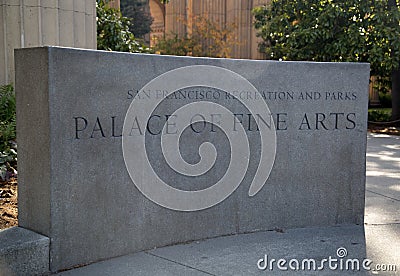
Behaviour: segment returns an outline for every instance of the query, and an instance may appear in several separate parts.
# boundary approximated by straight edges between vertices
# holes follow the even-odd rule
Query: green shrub
[[[391,93],[389,93],[379,92],[379,99],[381,106],[382,107],[387,108],[391,108],[392,106],[392,100]]]
[[[16,143],[12,143],[11,147],[9,149],[0,152],[0,179],[4,181],[6,181],[10,179],[10,177],[15,176],[17,175],[17,171],[16,166],[17,158]]]
[[[183,56],[192,55],[195,44],[191,39],[187,37],[181,38],[176,34],[172,34],[171,36],[167,38],[167,37],[159,39],[157,39],[157,43],[155,47],[156,51],[156,53],[164,55],[174,55]]]
[[[392,106],[391,92],[392,82],[390,77],[375,76],[374,78],[373,76],[373,89],[378,92],[379,97],[379,101],[382,108],[391,108]]]
[[[107,5],[107,1],[103,0],[97,0],[96,4],[97,16],[97,48],[100,50],[131,52],[137,53],[140,52],[149,53],[152,51],[148,47],[143,45],[136,40],[134,34],[129,29],[131,24],[128,18],[123,16],[119,10],[111,8]]]
[[[211,20],[206,16],[193,16],[189,22],[189,20],[179,19],[187,29],[191,29],[191,34],[182,37],[175,33],[168,35],[163,38],[159,37],[155,39],[156,43],[155,48],[156,53],[172,55],[180,55],[184,56],[188,55],[193,56],[200,56],[224,58],[230,58],[233,47],[240,44],[236,37],[237,27],[235,23],[221,25],[218,21]]]
[[[391,113],[390,109],[374,109],[368,111],[368,121],[373,122],[387,122],[391,121]]]
[[[5,85],[0,87],[0,179],[4,180],[8,180],[10,176],[17,174],[16,168],[17,156],[17,146],[15,141],[16,137],[16,102],[14,90],[12,85]]]

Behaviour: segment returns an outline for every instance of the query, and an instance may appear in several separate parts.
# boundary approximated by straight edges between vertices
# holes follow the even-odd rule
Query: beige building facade
[[[223,27],[234,23],[237,27],[238,45],[233,45],[232,54],[232,58],[260,59],[264,59],[264,56],[258,52],[258,40],[253,23],[252,9],[258,6],[267,4],[270,0],[171,0],[167,5],[160,4],[159,0],[149,0],[150,11],[154,20],[152,26],[151,40],[157,37],[173,33],[182,36],[190,32],[190,22],[192,18],[197,16],[206,17],[214,22],[218,22]]]
[[[0,0],[0,85],[14,82],[14,58],[13,52],[15,48],[46,46],[61,46],[81,48],[96,49],[96,0]],[[266,4],[270,0],[172,0],[167,4],[161,4],[159,0],[149,0],[149,6],[151,14],[154,19],[150,41],[152,37],[157,37],[172,33],[176,33],[180,35],[190,32],[190,25],[184,24],[184,21],[189,22],[193,17],[198,16],[206,17],[223,26],[234,23],[237,27],[238,45],[232,45],[232,58],[239,58],[264,59],[263,55],[258,52],[258,41],[253,24],[253,16],[251,12],[254,7]],[[120,5],[120,0],[113,0],[109,4],[117,9]]]
[[[83,48],[96,49],[96,0],[0,0],[0,85],[14,82],[14,57],[13,52],[15,48],[33,47],[40,46],[61,46]]]

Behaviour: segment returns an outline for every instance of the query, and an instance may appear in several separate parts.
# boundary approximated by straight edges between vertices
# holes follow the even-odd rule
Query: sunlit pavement
[[[397,263],[397,273],[400,274],[400,136],[392,136],[386,135],[370,134],[368,137],[367,160],[367,176],[366,197],[365,220],[365,228],[367,255],[370,259],[378,260],[383,263]]]
[[[108,260],[61,273],[61,275],[355,275],[400,275],[400,136],[393,136],[368,134],[365,226],[344,225],[335,227],[299,229],[288,230],[283,233],[270,231],[224,237],[155,249]],[[305,259],[314,259],[317,263],[316,269],[321,266],[322,260],[328,258],[341,260],[356,259],[361,263],[366,259],[370,259],[369,271],[362,268],[358,271],[354,269],[347,270],[344,264],[341,268],[339,262],[332,264],[331,269],[326,262],[322,270],[312,271],[305,269],[295,271],[289,267],[288,263],[295,258],[301,263]],[[278,268],[276,262],[280,259],[287,260],[284,266],[289,270],[285,271]],[[343,258],[338,258],[339,249],[345,249],[345,254]],[[268,265],[263,271],[258,266],[264,267],[267,259]],[[276,259],[275,263],[270,263],[271,259]],[[293,267],[297,263],[292,261]],[[385,272],[381,270],[392,270]]]

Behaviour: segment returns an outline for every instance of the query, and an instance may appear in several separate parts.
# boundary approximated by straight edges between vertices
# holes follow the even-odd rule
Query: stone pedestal
[[[344,224],[363,224],[365,189],[365,166],[369,64],[258,61],[246,60],[180,57],[70,49],[55,46],[16,50],[16,94],[17,102],[19,226],[50,238],[49,265],[52,272],[72,267],[163,246],[220,236],[265,230],[328,226]]]

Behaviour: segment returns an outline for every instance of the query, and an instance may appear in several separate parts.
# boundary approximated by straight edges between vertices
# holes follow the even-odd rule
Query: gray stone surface
[[[368,257],[380,264],[397,264],[397,276],[400,272],[400,181],[400,136],[395,136],[372,134],[368,134],[368,140],[367,163],[367,177],[365,217],[365,226],[367,250]],[[386,274],[390,275],[395,274],[392,272]]]
[[[152,250],[122,257],[61,273],[57,275],[146,275],[169,275],[170,269],[175,269],[175,275],[283,275],[344,275],[369,275],[364,271],[350,271],[330,270],[327,266],[318,272],[305,269],[300,271],[280,271],[275,265],[273,269],[259,270],[256,263],[267,254],[269,260],[282,258],[287,260],[296,259],[300,260],[307,259],[314,259],[319,261],[330,256],[337,257],[336,250],[340,247],[345,247],[348,252],[348,257],[363,260],[366,256],[366,248],[363,226],[342,226],[321,228],[293,229],[282,232],[271,231],[222,237]],[[166,266],[165,272],[160,272]]]
[[[368,169],[367,173],[368,185],[368,191],[385,196],[389,199],[400,201],[400,187],[399,183],[400,179],[399,169],[400,157],[400,137],[380,134],[369,134],[368,139],[368,144],[367,163]]]
[[[366,195],[367,197],[365,211],[365,216],[364,220],[366,224],[383,224],[400,223],[400,201],[377,194],[367,190]]]
[[[273,231],[248,234],[241,234],[161,248],[117,258],[68,271],[57,274],[62,276],[97,275],[170,275],[171,271],[175,275],[298,275],[399,275],[400,257],[397,248],[400,241],[399,236],[400,230],[399,225],[390,225],[368,226],[350,226],[342,225],[338,227],[291,229],[281,233]],[[259,270],[256,262],[267,254],[269,260],[282,258],[287,260],[294,259],[300,260],[313,259],[320,261],[325,258],[337,258],[336,252],[339,247],[345,247],[348,253],[344,260],[356,259],[362,262],[366,257],[372,261],[370,272],[363,269],[357,270],[332,270],[327,266],[318,271],[303,270],[297,271],[290,270],[286,271],[279,270],[275,265],[273,269]],[[396,271],[376,271],[376,265],[396,265]]]
[[[165,245],[218,236],[260,230],[362,223],[364,210],[367,95],[369,69],[368,64],[280,62],[212,59],[112,53],[51,47],[16,50],[17,133],[18,131],[20,182],[20,225],[51,237],[50,267],[53,271]],[[236,191],[224,201],[209,209],[193,212],[181,212],[163,208],[144,197],[131,181],[124,163],[120,137],[123,120],[131,101],[129,95],[159,75],[173,69],[196,64],[212,65],[230,69],[243,76],[259,90],[271,95],[266,101],[274,117],[277,133],[276,160],[270,176],[261,190],[253,197],[248,196],[249,187],[260,157],[256,132],[248,132],[252,156],[246,176]],[[183,178],[175,172],[165,173],[166,163],[160,158],[161,152],[155,145],[158,138],[154,137],[146,145],[160,176],[179,188],[186,182],[190,185],[212,185],[226,166],[225,158],[204,176],[202,184],[197,183],[198,178]],[[194,163],[198,157],[198,142],[202,140],[189,136],[181,142],[184,155]],[[213,140],[221,156],[229,156],[229,147],[221,134]],[[162,116],[167,114],[180,101],[172,101],[167,105],[157,110]],[[232,111],[246,114],[242,106],[223,101]],[[307,92],[313,97],[306,99],[298,99]],[[318,122],[325,117],[324,125]],[[279,99],[279,95],[285,95],[285,99]],[[320,93],[321,98],[312,98]],[[280,123],[276,118],[281,113]]]
[[[156,275],[164,273],[152,273],[165,265],[164,261],[169,261],[169,266],[174,267],[178,264],[184,268],[190,266],[197,271],[186,271],[184,275],[197,275],[200,271],[206,275],[312,275],[311,271],[302,271],[285,273],[281,271],[257,271],[255,261],[259,259],[261,255],[267,253],[274,257],[284,257],[293,256],[300,257],[307,256],[316,258],[334,254],[335,249],[344,246],[348,251],[348,256],[352,258],[362,258],[366,257],[373,261],[372,271],[368,273],[361,271],[353,274],[360,275],[400,275],[400,225],[397,220],[400,210],[400,201],[391,201],[385,196],[367,191],[366,196],[365,224],[364,229],[359,226],[343,226],[337,227],[289,230],[284,233],[270,232],[239,235],[195,242],[188,244],[155,249],[146,252],[148,258],[137,258],[140,253],[120,258],[116,258],[100,264],[96,264],[62,273],[61,275],[142,275]],[[378,151],[380,152],[389,146],[400,145],[398,137],[392,136],[381,139],[375,135],[368,135],[368,154]],[[367,178],[367,189],[378,187],[383,194],[391,194],[390,185],[385,185],[385,178],[378,175],[376,179]],[[396,169],[400,172],[400,163],[394,162],[383,162],[377,161],[376,164],[367,163],[367,174],[375,169],[378,164],[382,172],[388,169]],[[349,272],[326,270],[317,272],[317,275],[353,275]],[[376,271],[376,265],[396,265],[396,271]],[[382,159],[392,156],[389,151],[380,155]],[[162,258],[163,262],[154,262],[154,256]],[[146,271],[134,269],[147,267]]]
[[[21,275],[41,275],[49,272],[49,248],[50,242],[49,238],[28,230],[18,227],[13,227],[0,231],[0,276]]]
[[[396,275],[400,274],[400,224],[388,224],[366,225],[365,227],[366,245],[367,255],[369,259],[373,260],[375,264],[396,265]],[[387,274],[391,275],[395,274],[393,271]],[[398,210],[400,210],[400,204],[398,204]]]
[[[18,146],[19,150],[18,163],[20,170],[18,177],[18,204],[19,212],[18,217],[20,225],[26,228],[31,229],[46,236],[50,236],[51,221],[51,198],[50,193],[51,165],[50,152],[51,154],[49,120],[49,96],[48,59],[47,55],[43,55],[43,50],[39,49],[32,49],[21,62],[16,61],[18,68],[16,72],[16,89],[21,92],[16,92],[17,110],[17,122],[18,120],[17,133],[21,134],[18,138]]]
[[[144,276],[149,275],[163,275],[167,276],[184,275],[203,276],[208,274],[198,269],[183,265],[180,263],[175,263],[167,259],[144,252],[133,254],[101,262],[88,266],[56,274],[66,276],[71,275],[99,276],[98,275],[142,275]]]
[[[264,271],[257,269],[257,261],[262,258],[267,254],[270,261],[273,258],[277,260],[282,258],[287,260],[294,259],[300,260],[307,259],[314,259],[319,261],[330,256],[337,257],[336,250],[341,247],[346,247],[349,257],[362,259],[366,257],[364,231],[362,226],[341,226],[339,227],[316,228],[306,229],[296,229],[288,230],[283,233],[272,231],[218,238],[187,245],[182,245],[157,249],[150,251],[151,254],[164,258],[205,271],[213,275],[232,275],[232,271],[237,275],[252,275],[271,274],[270,268]],[[343,271],[330,271],[327,267],[317,273],[312,271],[300,271],[300,275],[324,275],[343,274]],[[279,275],[283,271],[279,271],[276,266],[271,271]]]

